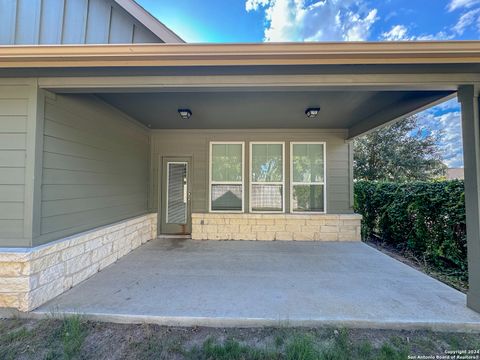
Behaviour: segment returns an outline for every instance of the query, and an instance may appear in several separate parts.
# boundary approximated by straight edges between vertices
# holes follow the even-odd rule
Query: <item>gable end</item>
[[[143,43],[180,43],[184,41],[133,0],[0,0],[0,45],[30,45],[53,44],[120,44]]]

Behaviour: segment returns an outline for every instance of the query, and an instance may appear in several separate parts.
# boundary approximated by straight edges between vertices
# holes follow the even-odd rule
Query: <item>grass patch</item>
[[[383,344],[381,348],[377,357],[380,360],[402,360],[407,359],[408,355],[408,353],[407,349],[400,349],[396,348],[391,345],[387,344]]]
[[[61,336],[61,340],[63,348],[63,352],[66,359],[73,359],[79,355],[82,346],[87,335],[86,322],[82,319],[80,315],[72,315],[64,318],[62,323]]]
[[[324,337],[314,336],[318,334],[297,330],[276,335],[270,347],[261,348],[245,344],[234,339],[229,338],[222,343],[212,338],[207,339],[201,347],[194,347],[185,358],[199,360],[272,360],[276,359],[287,360],[347,360],[351,359],[370,360],[398,360],[407,358],[409,349],[404,344],[393,339],[391,343],[385,344],[378,348],[374,347],[370,341],[355,342],[350,339],[348,330],[335,331],[330,335]]]
[[[2,337],[2,343],[11,343],[13,342],[26,340],[32,335],[30,331],[23,327],[20,328],[15,330],[8,333],[3,336]]]
[[[151,359],[220,360],[392,360],[408,359],[408,355],[442,355],[447,350],[473,350],[480,349],[480,335],[468,333],[440,333],[429,331],[409,331],[362,329],[306,328],[261,328],[253,329],[231,328],[206,328],[196,327],[188,328],[164,327],[156,325],[129,325],[88,322],[78,316],[70,316],[60,320],[51,319],[38,321],[18,319],[0,320],[0,359],[12,360],[23,359],[45,360],[70,359],[130,359],[147,360]]]
[[[287,342],[285,348],[285,356],[287,360],[312,360],[319,359],[320,353],[315,345],[312,337],[308,335],[294,335],[293,339]]]
[[[0,359],[12,360],[17,359],[43,359],[47,360],[62,359],[75,359],[80,358],[81,348],[87,335],[87,331],[86,322],[82,320],[80,316],[74,316],[70,317],[66,317],[60,321],[52,319],[46,319],[37,321],[31,320],[5,320],[1,321],[0,332]]]
[[[16,359],[22,353],[22,349],[25,353],[29,349],[23,349],[19,348],[16,344],[28,342],[30,338],[34,336],[33,332],[22,326],[20,327],[0,334],[0,359],[11,360]]]
[[[195,347],[186,354],[188,359],[204,359],[227,360],[245,360],[243,359],[260,360],[279,359],[278,355],[274,352],[266,349],[260,349],[242,344],[236,340],[229,338],[223,343],[219,343],[209,337],[203,344],[201,348]]]
[[[374,348],[370,342],[366,341],[359,342],[357,352],[359,356],[359,358],[363,359],[367,359],[371,358],[374,352]]]

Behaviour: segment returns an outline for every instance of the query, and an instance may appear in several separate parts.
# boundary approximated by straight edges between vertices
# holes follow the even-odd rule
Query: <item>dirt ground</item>
[[[43,320],[5,319],[0,321],[0,359],[185,359],[296,359],[300,360],[319,359],[394,359],[406,359],[413,356],[429,356],[444,355],[452,351],[470,351],[474,359],[480,359],[480,334],[470,333],[441,333],[426,331],[406,331],[355,329],[315,328],[214,328],[196,327],[190,328],[104,323],[84,321],[80,316],[61,320]]]

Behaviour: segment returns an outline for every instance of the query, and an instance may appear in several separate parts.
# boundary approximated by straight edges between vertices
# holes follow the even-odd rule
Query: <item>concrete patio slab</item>
[[[157,239],[142,246],[101,272],[29,314],[34,317],[80,313],[91,319],[118,322],[145,322],[181,326],[273,326],[277,325],[296,326],[332,325],[336,326],[402,329],[424,329],[458,331],[480,331],[480,315],[466,307],[466,296],[444,284],[360,242],[307,242],[199,241],[176,239]]]

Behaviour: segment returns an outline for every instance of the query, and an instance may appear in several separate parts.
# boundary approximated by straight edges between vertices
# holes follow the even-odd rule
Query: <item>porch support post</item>
[[[478,88],[473,85],[459,86],[458,96],[461,106],[465,179],[465,191],[466,213],[468,261],[469,283],[469,290],[467,296],[467,306],[480,313],[480,120],[479,109]]]

